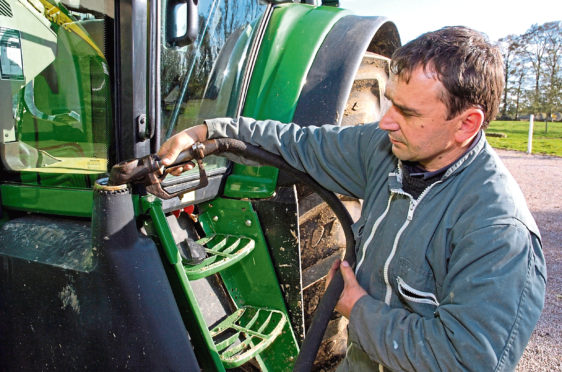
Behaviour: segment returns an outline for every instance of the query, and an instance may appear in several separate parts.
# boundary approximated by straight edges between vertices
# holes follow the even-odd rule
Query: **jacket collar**
[[[459,172],[470,164],[482,150],[486,143],[486,137],[483,130],[481,130],[476,142],[467,152],[454,162],[445,173],[442,179],[445,179],[449,177],[453,174]]]
[[[441,180],[444,180],[460,172],[470,164],[482,150],[486,143],[486,137],[484,132],[482,129],[476,138],[475,144],[474,142],[465,153],[455,161],[444,168],[447,168]],[[389,174],[389,186],[392,192],[403,192],[402,187],[403,171],[404,165],[402,161],[398,159],[397,162],[397,169]]]

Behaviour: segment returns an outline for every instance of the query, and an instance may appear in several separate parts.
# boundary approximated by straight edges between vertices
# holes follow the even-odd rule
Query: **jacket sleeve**
[[[521,224],[511,224],[490,226],[466,234],[456,243],[449,262],[449,267],[434,316],[426,318],[402,308],[393,308],[369,296],[362,297],[352,309],[349,326],[351,342],[358,345],[371,359],[393,370],[500,371],[514,370],[541,312],[544,303],[546,271],[539,238],[531,233]]]
[[[222,138],[226,137],[238,139],[261,147],[268,151],[279,155],[292,166],[307,173],[323,186],[335,192],[360,198],[364,198],[364,193],[366,181],[366,162],[369,161],[368,149],[373,138],[373,132],[378,129],[378,125],[372,124],[359,127],[341,127],[330,125],[319,127],[301,127],[295,124],[285,124],[271,120],[258,121],[248,118],[241,117],[237,119],[223,118],[206,120],[209,138]]]

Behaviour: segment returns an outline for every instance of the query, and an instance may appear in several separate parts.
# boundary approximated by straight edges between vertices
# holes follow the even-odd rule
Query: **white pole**
[[[531,114],[530,117],[529,127],[528,138],[527,153],[530,154],[532,153],[532,141],[533,131],[534,119],[534,115]]]

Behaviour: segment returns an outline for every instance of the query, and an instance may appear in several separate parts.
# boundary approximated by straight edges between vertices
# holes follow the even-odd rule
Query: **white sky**
[[[441,0],[340,0],[340,6],[345,8],[352,9],[359,15],[380,15],[388,17],[397,25],[403,44],[425,32],[435,30],[445,26],[460,25],[467,26],[487,34],[491,41],[495,41],[510,34],[522,35],[533,23],[541,24],[551,21],[562,20],[562,0],[471,0],[465,1]]]

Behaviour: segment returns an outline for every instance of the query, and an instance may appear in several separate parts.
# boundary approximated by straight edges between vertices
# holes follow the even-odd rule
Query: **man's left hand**
[[[349,319],[352,308],[359,299],[368,293],[360,286],[352,269],[347,261],[340,262],[338,259],[332,266],[327,277],[327,284],[330,282],[338,267],[340,268],[344,282],[344,288],[336,306],[335,309],[344,316]]]

